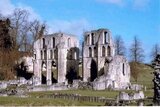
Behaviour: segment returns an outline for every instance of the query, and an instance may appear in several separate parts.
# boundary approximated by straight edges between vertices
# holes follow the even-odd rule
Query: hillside
[[[154,69],[149,65],[145,64],[138,64],[138,68],[140,68],[137,80],[138,85],[139,84],[141,84],[147,87],[147,89],[152,89],[153,87],[153,82],[152,82],[154,74],[153,76],[153,73]],[[131,83],[136,83],[136,81],[133,77],[133,75],[131,75]]]

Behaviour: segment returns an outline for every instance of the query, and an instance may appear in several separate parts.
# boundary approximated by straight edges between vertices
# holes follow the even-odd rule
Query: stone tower
[[[97,29],[99,30],[95,30],[88,32],[87,31],[84,35],[85,41],[84,39],[83,50],[83,80],[86,81],[93,82],[93,88],[97,90],[105,89],[108,88],[121,89],[125,89],[129,87],[130,83],[130,67],[128,62],[124,56],[116,55],[115,54],[115,45],[112,39],[112,37],[111,32],[107,29]]]
[[[104,73],[104,68],[105,58],[108,57],[113,57],[115,54],[115,47],[112,40],[111,33],[108,29],[97,29],[99,30],[94,30],[89,32],[85,32],[84,37],[85,38],[83,46],[83,78],[84,81],[92,81],[103,73]]]

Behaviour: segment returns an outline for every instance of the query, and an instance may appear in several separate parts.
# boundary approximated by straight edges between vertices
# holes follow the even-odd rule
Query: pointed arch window
[[[92,50],[90,46],[89,49],[89,57],[92,57]]]
[[[94,33],[91,33],[91,40],[92,38],[91,42],[93,43],[90,44],[94,45]]]
[[[105,54],[106,49],[105,51],[105,46],[103,46],[102,49],[102,57],[103,57],[107,56]]]
[[[53,43],[52,41],[53,45],[53,48],[55,48],[55,38],[53,37],[52,39]]]
[[[107,48],[107,56],[111,56],[111,49],[109,45]]]
[[[42,39],[43,48],[45,48],[45,38]]]
[[[88,45],[90,45],[90,35],[88,33],[87,40]]]
[[[43,59],[43,53],[41,49],[41,59]]]
[[[44,58],[46,61],[47,57],[47,52],[48,51],[44,50]]]
[[[98,48],[94,47],[94,57],[97,57],[97,49]]]
[[[123,74],[125,77],[125,64],[123,62],[122,69]]]
[[[53,57],[53,53],[51,49],[50,51],[50,59],[54,58]]]

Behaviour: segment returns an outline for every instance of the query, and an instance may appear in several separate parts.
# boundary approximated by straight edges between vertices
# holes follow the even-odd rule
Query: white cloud
[[[89,23],[86,19],[79,19],[77,20],[58,20],[48,21],[46,24],[48,25],[49,29],[48,33],[58,32],[61,31],[66,33],[73,34],[79,38],[80,39],[82,39],[82,35],[84,31],[92,29],[91,28],[91,27]],[[18,8],[27,10],[30,14],[29,20],[37,19],[41,21],[42,21],[42,20],[39,14],[37,14],[33,8],[27,5],[23,4],[20,2],[19,2],[15,4],[12,3],[11,0],[0,0],[0,13],[5,16],[6,16],[11,15],[15,8]]]
[[[29,13],[29,17],[30,15],[29,20],[37,19],[41,21],[42,20],[39,14],[36,13],[32,7],[19,3],[18,4],[17,8],[18,6],[18,8],[27,10]]]
[[[135,9],[143,9],[149,5],[149,2],[152,0],[96,0],[96,1],[104,3],[116,5],[121,7],[124,6],[122,7],[126,6],[129,6]]]
[[[30,20],[37,19],[41,20],[41,18],[34,10],[34,9],[29,6],[23,5],[25,4],[17,3],[16,5],[12,4],[10,0],[0,0],[0,12],[3,16],[7,16],[13,13],[14,9],[17,8],[24,9],[28,11],[30,13],[29,18]]]
[[[46,24],[50,25],[49,26],[49,31],[48,33],[58,32],[62,31],[60,32],[70,33],[68,34],[73,34],[79,38],[79,39],[82,38],[82,35],[84,31],[91,29],[91,27],[89,23],[86,19],[80,19],[78,20],[74,20],[70,21],[66,20],[54,20]]]
[[[106,3],[113,4],[121,6],[123,5],[123,0],[97,0],[97,1]]]
[[[143,9],[149,5],[150,0],[133,0],[133,7],[136,9]]]
[[[10,1],[11,0],[0,0],[0,13],[5,16],[6,16],[12,13],[15,7]]]

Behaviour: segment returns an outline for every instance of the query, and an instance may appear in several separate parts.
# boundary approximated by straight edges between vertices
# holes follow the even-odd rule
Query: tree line
[[[130,67],[131,71],[131,75],[137,82],[138,78],[138,77],[143,68],[141,68],[140,64],[144,63],[145,55],[141,40],[137,37],[139,36],[134,36],[133,40],[132,41],[131,46],[129,48]],[[119,35],[118,34],[115,38],[116,53],[117,55],[121,55],[126,56],[126,48],[124,44],[124,42],[121,36]],[[151,50],[150,55],[151,63],[159,52],[160,54],[160,47],[158,43],[157,43],[153,45]]]
[[[13,11],[14,12],[6,17],[1,14],[0,15],[0,80],[6,80],[13,79],[16,77],[17,73],[17,69],[19,66],[19,65],[15,63],[18,63],[19,58],[25,55],[32,55],[33,49],[33,44],[35,40],[39,38],[40,35],[42,35],[42,33],[46,32],[45,28],[46,24],[42,23],[38,20],[37,19],[33,20],[29,20],[30,14],[27,10],[17,8]]]

